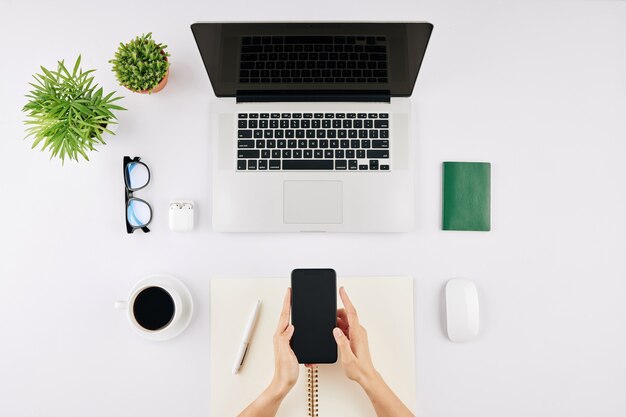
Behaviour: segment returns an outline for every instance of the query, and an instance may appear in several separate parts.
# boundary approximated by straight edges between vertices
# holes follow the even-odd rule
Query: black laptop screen
[[[431,23],[194,23],[191,27],[216,96],[221,97],[233,97],[243,92],[282,92],[295,94],[299,91],[358,93],[358,92],[383,93],[393,96],[410,96],[418,74],[432,30]]]

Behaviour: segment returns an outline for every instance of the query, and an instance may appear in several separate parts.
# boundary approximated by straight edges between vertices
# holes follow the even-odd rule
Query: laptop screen
[[[221,97],[233,97],[243,93],[279,93],[317,92],[345,94],[362,92],[387,94],[393,96],[410,96],[418,74],[433,27],[430,23],[194,23],[191,27],[216,96]]]

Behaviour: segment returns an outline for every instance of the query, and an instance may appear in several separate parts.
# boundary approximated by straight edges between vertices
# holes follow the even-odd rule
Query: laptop
[[[430,23],[375,23],[337,22],[315,23],[260,23],[193,23],[191,28],[215,94],[218,100],[212,111],[213,146],[213,226],[215,230],[227,232],[402,232],[412,229],[414,224],[414,183],[410,99],[433,27]]]

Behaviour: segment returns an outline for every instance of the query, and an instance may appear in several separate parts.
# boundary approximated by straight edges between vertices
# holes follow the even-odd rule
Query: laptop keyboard
[[[390,171],[389,117],[388,113],[238,113],[237,146],[237,171],[313,170]]]
[[[388,83],[387,62],[387,44],[385,36],[248,36],[242,38],[240,61],[240,83],[384,83]]]

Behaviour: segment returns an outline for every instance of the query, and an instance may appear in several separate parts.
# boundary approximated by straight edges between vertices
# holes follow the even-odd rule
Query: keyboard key
[[[359,133],[359,138],[368,138],[368,131],[363,129],[358,131]]]
[[[238,158],[242,159],[259,158],[260,154],[260,150],[238,150]]]
[[[263,159],[258,161],[258,169],[261,170],[267,170],[268,166],[268,161]]]
[[[260,118],[267,119],[269,118],[269,113],[262,113],[261,115],[260,113]]]
[[[307,148],[308,144],[308,141],[303,139],[302,140],[298,140],[298,147],[301,148]]]
[[[374,139],[378,138],[378,131],[376,130],[369,130],[369,138],[373,138]]]
[[[280,170],[281,166],[281,161],[279,160],[270,160],[269,165],[269,169],[272,170]]]
[[[248,170],[257,170],[257,160],[253,160],[248,160]]]
[[[238,140],[238,148],[253,148],[255,147],[254,140]]]
[[[323,158],[323,151],[321,150],[315,150],[314,153],[314,157],[318,159]]]
[[[316,131],[316,137],[319,138],[325,138],[326,136],[326,131],[321,129]]]
[[[238,116],[239,119],[244,119],[248,117],[248,115],[243,113],[239,113]]]
[[[357,150],[357,158],[360,159],[365,159],[366,155],[365,150]]]
[[[389,121],[387,120],[378,120],[374,121],[374,126],[375,128],[388,129],[389,127]]]
[[[246,170],[247,164],[246,165],[246,160],[238,160],[237,163],[237,169],[240,170]]]
[[[310,160],[287,160],[283,161],[283,170],[333,170],[333,160],[316,160],[312,159]]]
[[[294,140],[288,140],[287,143],[288,148],[296,148],[297,146],[297,142],[294,138]]]
[[[334,155],[334,154],[333,150],[325,150],[324,153],[324,158],[328,159],[332,159]]]
[[[389,141],[387,140],[373,140],[372,143],[372,148],[389,148]]]
[[[302,158],[302,150],[300,149],[294,149],[292,153],[293,158],[299,159]]]
[[[352,119],[356,118],[356,114],[354,113],[348,113],[347,116],[347,118]]]
[[[252,138],[252,130],[238,130],[238,138]]]
[[[282,151],[282,159],[291,158],[292,152],[291,150],[287,149],[286,149]]]
[[[340,141],[340,147],[343,149],[349,148],[350,146],[350,141],[346,139]]]
[[[259,117],[258,113],[250,113],[249,116],[249,118],[252,118],[257,119]]]
[[[305,136],[305,131],[300,129],[298,130],[296,130],[296,138],[304,138]]]
[[[349,170],[357,170],[358,168],[358,161],[354,159],[352,159],[348,161],[348,166]]]
[[[346,138],[347,136],[347,130],[343,129],[342,130],[338,130],[338,138]]]
[[[318,143],[320,148],[328,148],[329,146],[329,141],[324,139],[325,140],[320,140]]]
[[[256,130],[254,130],[254,138],[262,138],[263,136],[263,131],[258,129]]]
[[[269,148],[271,149],[276,147],[276,141],[274,140],[267,140],[266,143],[267,148]]]
[[[358,140],[351,140],[350,143],[350,147],[356,149],[360,147],[360,141]]]
[[[344,160],[336,160],[335,163],[335,169],[338,170],[346,170],[347,168],[347,162],[344,158]]]
[[[380,170],[384,170],[388,171],[389,169],[389,165],[382,165],[381,163],[380,168]]]
[[[368,159],[375,158],[379,159],[383,158],[389,158],[389,151],[387,150],[368,150],[367,153],[367,157]]]
[[[350,150],[346,150],[346,158],[355,158],[355,150],[351,149]]]
[[[369,149],[371,146],[371,141],[369,140],[362,140],[361,146],[363,147],[361,148]]]
[[[315,138],[315,130],[311,129],[307,130],[306,131],[306,137],[309,138]]]
[[[367,117],[367,114],[365,113],[358,113],[357,116],[358,118],[363,119]]]
[[[368,170],[368,165],[359,165],[359,170]]]
[[[368,116],[368,118],[373,119],[378,117],[379,116],[375,113],[369,113]]]
[[[369,169],[372,170],[378,170],[378,160],[370,160],[369,163]]]
[[[317,148],[318,146],[318,140],[309,140],[308,143],[308,147],[311,148]]]
[[[303,116],[304,118],[308,118],[308,119],[312,118],[312,113],[304,113]]]
[[[277,147],[283,149],[281,148],[286,148],[286,140],[282,139],[281,140],[277,140]]]
[[[389,131],[387,130],[380,130],[379,134],[380,138],[389,138]]]
[[[330,140],[330,148],[339,148],[339,141],[337,140]]]
[[[271,130],[264,130],[264,138],[273,138],[273,131]]]
[[[343,158],[345,157],[344,152],[344,150],[340,149],[336,150],[335,151],[335,158],[340,159],[338,158]]]
[[[288,138],[294,138],[294,130],[290,129],[289,130],[285,130],[285,137]]]
[[[265,149],[261,151],[261,158],[268,159],[270,158],[271,152],[270,150]]]
[[[238,123],[238,128],[242,129],[246,129],[248,126],[248,121],[244,119],[245,120],[239,120]]]
[[[313,156],[313,151],[309,149],[305,149],[307,150],[304,150],[304,158],[312,158]]]
[[[385,118],[386,120],[389,116],[388,113],[380,113],[379,116],[381,118]]]
[[[330,138],[335,138],[337,137],[336,134],[337,133],[336,130],[328,130],[327,133],[327,137]]]
[[[271,156],[273,159],[280,158],[281,156],[281,151],[276,149],[271,151]]]
[[[351,138],[357,138],[358,136],[357,130],[352,129],[348,131],[348,137]]]

